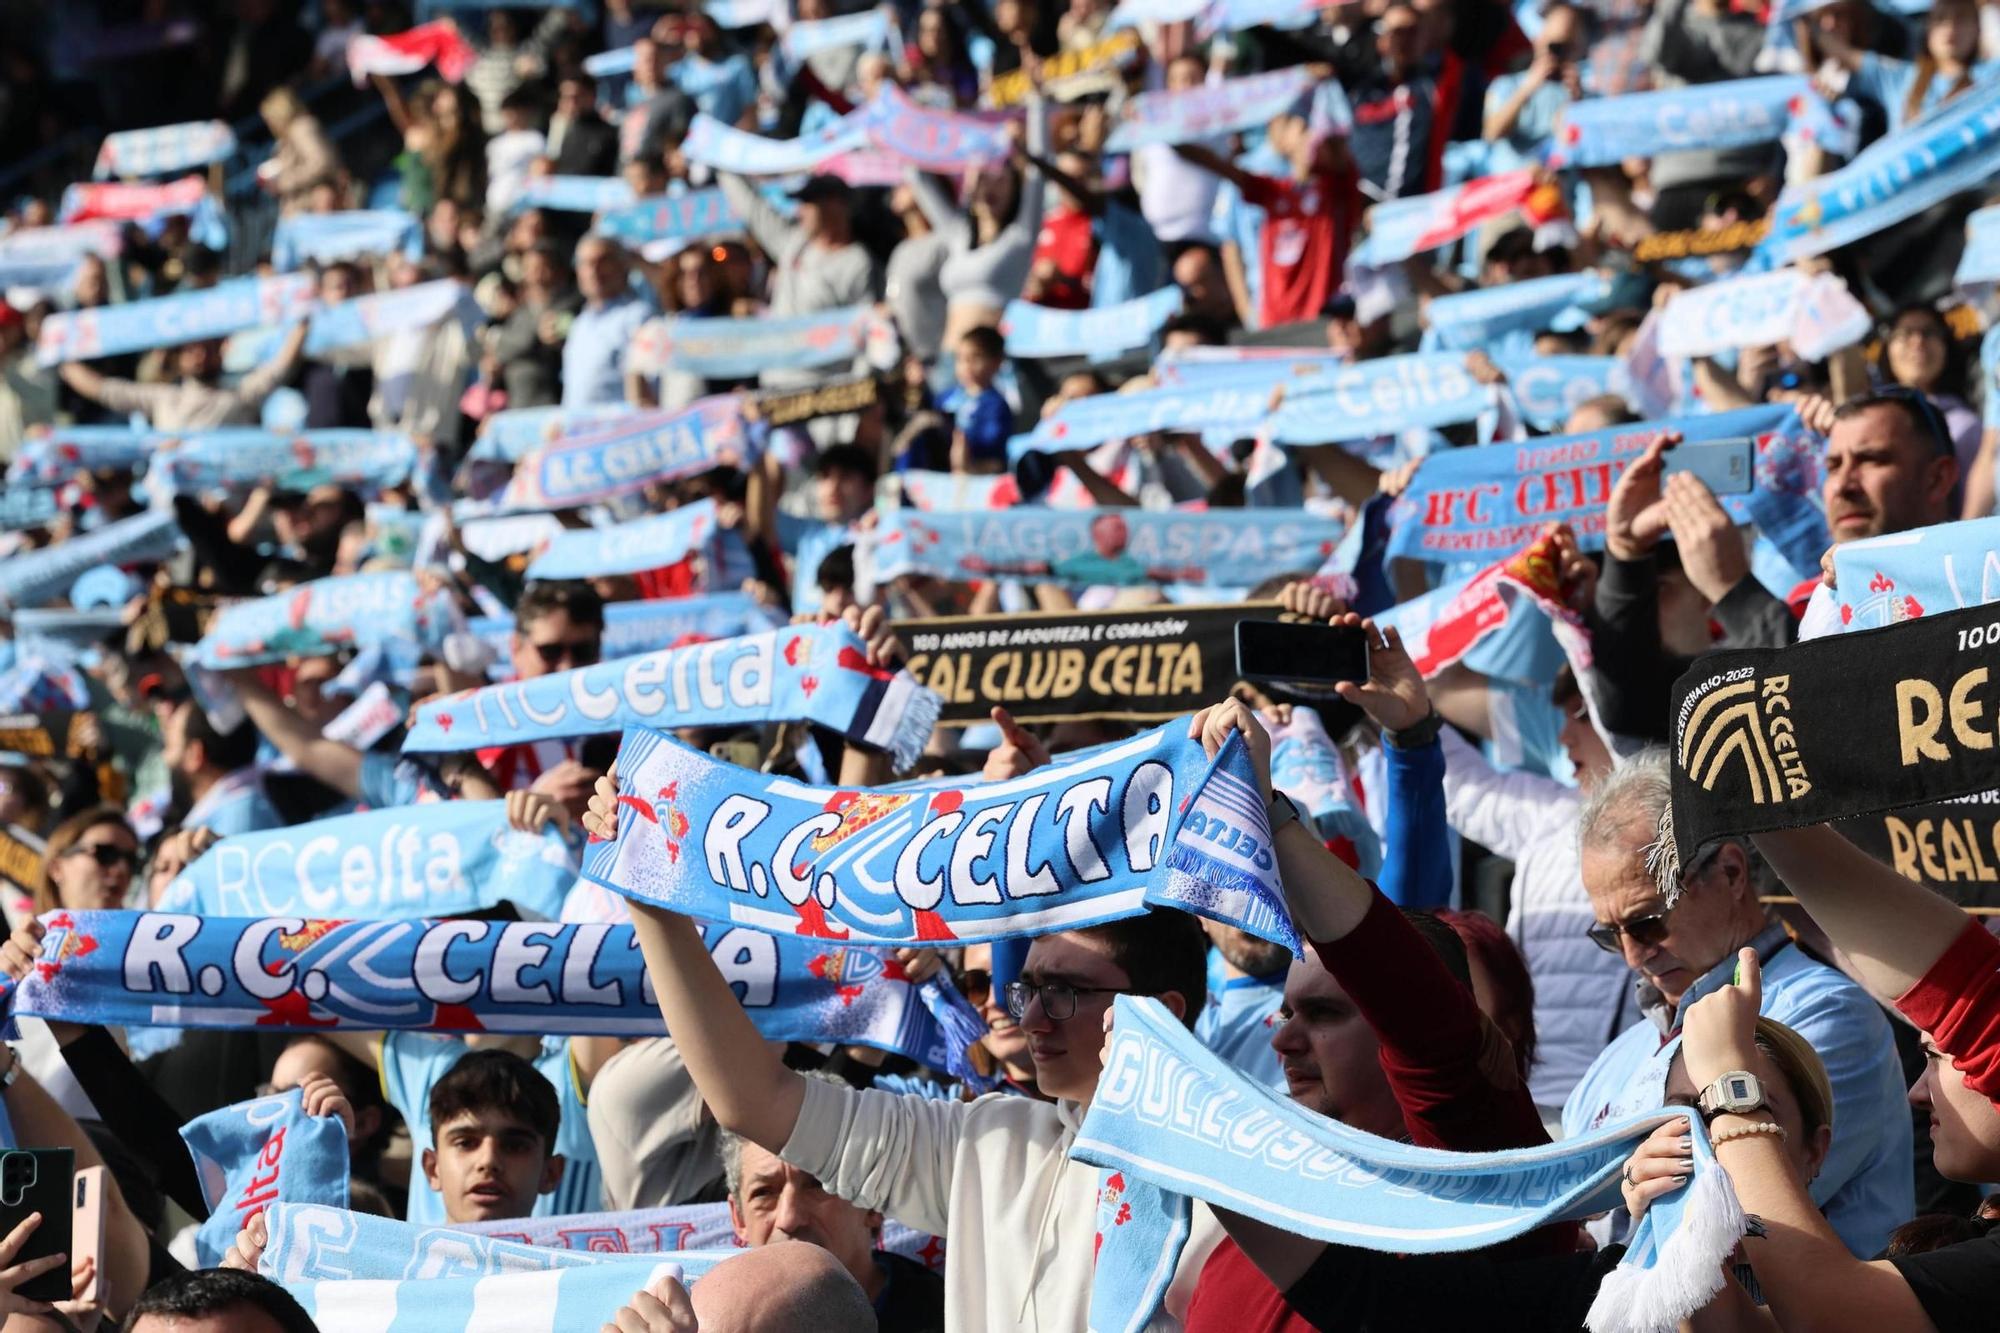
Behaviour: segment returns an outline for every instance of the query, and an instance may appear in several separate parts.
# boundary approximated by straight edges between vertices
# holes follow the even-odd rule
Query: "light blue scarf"
[[[1793,412],[1780,404],[1578,434],[1445,450],[1428,456],[1391,510],[1390,555],[1442,563],[1493,559],[1521,548],[1552,521],[1570,522],[1583,549],[1600,549],[1603,543],[1604,507],[1622,470],[1662,431],[1679,431],[1686,442],[1678,447],[1691,461],[1703,442],[1778,432]],[[1717,496],[1739,523],[1750,520],[1745,495]]]
[[[1279,444],[1349,443],[1363,441],[1409,429],[1435,428],[1473,420],[1493,405],[1494,393],[1466,372],[1463,356],[1419,353],[1326,368],[1315,374],[1286,382],[1286,396],[1271,419],[1270,437]]]
[[[39,966],[9,992],[8,1013],[92,1024],[279,1031],[390,1030],[641,1037],[663,1035],[662,1018],[631,925],[459,920],[315,920],[292,916],[241,918],[158,912],[51,912]],[[712,957],[761,1033],[769,1040],[866,1044],[941,1069],[962,1067],[964,1047],[982,1028],[961,997],[937,980],[913,984],[893,956],[842,944],[774,937],[751,929],[714,925],[703,928]]]
[[[796,316],[747,318],[668,316],[646,322],[631,347],[632,369],[644,373],[670,369],[710,379],[750,378],[766,370],[812,369],[854,360],[879,321],[871,306],[858,305]]]
[[[598,233],[616,238],[628,246],[637,247],[650,242],[690,240],[744,227],[744,222],[721,189],[704,189],[680,194],[648,197],[605,212],[596,225]]]
[[[1970,89],[1923,118],[1873,143],[1845,167],[1783,191],[1773,212],[1770,231],[1751,256],[1751,264],[1774,267],[1831,251],[1883,230],[1950,197],[1980,185],[2000,169],[2000,82]]]
[[[1805,120],[1816,107],[1819,120],[1830,121],[1831,115],[1806,77],[1775,75],[1609,97],[1591,97],[1569,103],[1562,112],[1545,162],[1552,169],[1597,167],[1671,151],[1717,151],[1778,142],[1792,124]]]
[[[1185,299],[1179,286],[1168,286],[1148,295],[1115,305],[1086,310],[1060,310],[1017,299],[1007,305],[1000,325],[1008,356],[1028,358],[1071,356],[1107,357],[1149,345],[1164,324],[1181,310]]]
[[[747,462],[750,452],[734,397],[717,395],[672,413],[649,413],[548,444],[521,459],[501,501],[504,508],[515,511],[577,508],[639,491],[652,485],[697,475],[730,462]]]
[[[930,736],[943,702],[906,671],[892,672],[869,665],[865,644],[845,624],[788,627],[681,648],[672,648],[466,692],[430,702],[419,709],[403,745],[406,753],[445,752],[623,731],[638,727],[707,727],[808,720],[890,754],[900,770],[913,764]]]
[[[398,333],[435,324],[456,312],[467,325],[481,317],[463,284],[448,279],[361,296],[313,311],[304,350],[307,355],[316,356]]]
[[[603,429],[608,423],[646,415],[625,403],[578,408],[554,406],[502,410],[484,420],[478,438],[468,452],[469,459],[513,463],[545,445],[566,436],[590,433]]]
[[[174,437],[133,429],[128,426],[33,427],[8,467],[7,480],[15,485],[59,486],[85,471],[137,471],[163,442]]]
[[[168,559],[177,551],[182,537],[172,509],[153,509],[108,524],[82,536],[0,561],[0,609],[35,607],[65,593],[81,574],[101,564],[135,565]]]
[[[509,901],[536,918],[555,918],[575,877],[575,856],[556,832],[525,833],[510,828],[502,801],[450,801],[384,808],[229,837],[186,866],[161,896],[160,909],[221,917],[299,916],[380,919],[469,914]]]
[[[221,337],[241,330],[285,323],[308,314],[314,298],[314,280],[306,274],[280,277],[232,279],[203,290],[180,292],[163,297],[52,314],[44,320],[36,347],[39,363],[48,366]]]
[[[1271,728],[1271,779],[1273,788],[1291,796],[1311,821],[1314,830],[1323,842],[1367,878],[1378,876],[1382,862],[1381,841],[1364,814],[1354,803],[1354,790],[1348,769],[1315,708],[1294,704],[1287,722]]]
[[[0,288],[25,287],[51,293],[67,292],[72,286],[76,267],[86,255],[95,254],[113,260],[123,248],[118,224],[102,219],[66,225],[20,228],[0,237]]]
[[[2000,516],[1939,524],[1838,545],[1833,550],[1837,605],[1841,629],[1850,631],[1877,628],[1926,615],[1985,605],[2000,599]]]
[[[821,52],[846,47],[859,47],[870,50],[887,48],[891,29],[888,13],[876,8],[829,19],[814,21],[794,21],[784,32],[779,42],[784,55],[795,64]]]
[[[287,591],[223,608],[197,647],[196,660],[211,671],[283,661],[293,656],[318,656],[395,641],[413,642],[426,651],[440,651],[446,635],[463,627],[448,593],[429,589],[410,573],[398,571],[337,576],[313,581]]]
[[[105,137],[94,164],[93,175],[99,181],[121,176],[131,178],[168,175],[223,160],[235,151],[238,142],[228,124],[218,121],[189,122],[114,133]]]
[[[270,1211],[270,1238],[259,1269],[296,1297],[320,1329],[378,1333],[471,1333],[501,1327],[513,1333],[568,1333],[607,1326],[638,1290],[668,1276],[692,1284],[730,1252],[699,1252],[631,1257],[512,1245],[445,1228],[428,1228],[340,1209],[280,1203]]]
[[[667,567],[698,553],[709,562],[712,587],[740,587],[741,579],[718,575],[718,571],[733,571],[739,561],[747,564],[747,553],[737,532],[718,526],[714,501],[704,500],[662,514],[601,528],[563,531],[553,538],[546,549],[531,562],[526,573],[531,580],[563,580],[632,573]]]
[[[252,429],[227,428],[178,436],[178,443],[157,453],[148,472],[161,477],[169,493],[183,495],[266,486],[299,493],[324,483],[370,492],[400,485],[409,479],[417,459],[416,446],[406,434],[352,429],[330,429],[287,434]]]
[[[352,210],[326,214],[297,213],[280,219],[271,243],[273,267],[280,273],[291,272],[309,263],[321,265],[362,257],[400,253],[413,262],[421,258],[424,246],[422,222],[411,213],[397,209]]]
[[[620,177],[532,175],[522,181],[510,204],[510,210],[517,212],[529,209],[590,214],[631,206],[635,199],[632,188]]]
[[[1099,1087],[1071,1148],[1071,1157],[1157,1189],[1159,1209],[1183,1194],[1295,1234],[1388,1253],[1429,1254],[1486,1248],[1544,1226],[1620,1207],[1619,1171],[1641,1139],[1680,1111],[1668,1109],[1619,1121],[1559,1144],[1474,1155],[1413,1146],[1371,1136],[1305,1109],[1229,1067],[1197,1041],[1155,998],[1120,996]],[[1697,1154],[1697,1178],[1681,1208],[1647,1219],[1624,1263],[1647,1271],[1620,1285],[1616,1328],[1667,1330],[1712,1298],[1724,1280],[1721,1264],[1743,1234],[1744,1221],[1724,1174],[1708,1155]],[[1106,1303],[1142,1323],[1165,1287],[1128,1281]],[[1605,1329],[1608,1318],[1592,1310],[1591,1327]]]
[[[953,580],[1018,577],[1082,587],[1189,584],[1212,588],[1249,588],[1278,572],[1315,570],[1331,556],[1346,529],[1342,523],[1297,511],[1240,511],[1054,510],[1020,507],[1000,511],[930,514],[901,511],[883,516],[868,543],[878,581],[913,572]]]
[[[1006,132],[1007,120],[942,111],[918,103],[893,83],[884,82],[872,100],[854,113],[872,147],[895,155],[925,171],[948,174],[979,164],[1003,161],[1010,155],[1012,143]]]
[[[1306,66],[1294,66],[1272,72],[1227,80],[1216,86],[1206,86],[1179,92],[1151,91],[1130,99],[1105,144],[1104,152],[1112,154],[1128,153],[1146,144],[1184,144],[1263,126],[1276,116],[1293,108],[1313,87],[1313,76]]]
[[[868,146],[868,134],[856,111],[815,131],[787,140],[772,139],[728,126],[703,112],[696,112],[681,148],[686,161],[736,175],[753,176],[788,175],[813,172],[835,155]]]
[[[209,1215],[196,1232],[195,1245],[199,1262],[210,1267],[221,1263],[237,1234],[251,1219],[278,1202],[347,1208],[350,1167],[347,1133],[336,1116],[310,1116],[302,1110],[303,1091],[296,1089],[220,1108],[183,1125],[180,1132],[194,1160]]]
[[[1547,356],[1517,353],[1493,358],[1505,375],[1520,416],[1536,431],[1559,432],[1572,411],[1583,403],[1599,396],[1624,394],[1625,376],[1620,358],[1607,356],[1569,355]]]
[[[854,792],[812,787],[735,768],[649,729],[627,730],[618,760],[620,820],[615,840],[587,847],[583,876],[621,893],[697,917],[742,923],[783,934],[887,943],[989,940],[1079,927],[1169,905],[1296,947],[1276,879],[1265,808],[1238,737],[1211,761],[1178,721],[1119,743],[1070,754],[1028,776],[1005,782],[924,781]]]
[[[1031,452],[1062,452],[1163,431],[1236,431],[1248,437],[1270,412],[1271,392],[1269,384],[1244,387],[1229,382],[1212,382],[1196,387],[1171,386],[1124,393],[1103,393],[1069,401],[1029,433],[1013,437],[1009,443],[1010,460]]]
[[[740,1248],[726,1202],[631,1210],[456,1224],[453,1229],[516,1244],[601,1254],[671,1254],[678,1251]],[[944,1265],[944,1242],[885,1218],[877,1248],[938,1269]]]
[[[1425,350],[1492,351],[1502,334],[1533,333],[1552,328],[1578,304],[1601,300],[1609,294],[1609,285],[1599,274],[1588,273],[1561,274],[1493,287],[1478,288],[1432,300],[1425,311],[1428,324],[1421,343]]]
[[[0,529],[9,532],[44,526],[56,517],[62,509],[54,489],[15,487],[0,495]]]
[[[605,659],[620,658],[661,649],[687,646],[687,642],[732,638],[776,627],[783,617],[741,592],[724,592],[697,596],[608,603],[604,606],[605,624],[600,648]],[[510,615],[470,618],[467,629],[491,645],[503,661],[509,653],[514,621]]]

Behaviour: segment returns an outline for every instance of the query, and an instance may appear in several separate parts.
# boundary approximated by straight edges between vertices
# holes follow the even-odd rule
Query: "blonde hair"
[[[1833,1097],[1829,1077],[1823,1062],[1808,1041],[1791,1027],[1761,1015],[1756,1021],[1754,1043],[1777,1067],[1798,1100],[1806,1134],[1809,1138],[1819,1127],[1833,1125]]]

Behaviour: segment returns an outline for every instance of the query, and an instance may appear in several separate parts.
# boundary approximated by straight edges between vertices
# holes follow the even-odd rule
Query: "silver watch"
[[[1767,1106],[1764,1088],[1758,1076],[1746,1070],[1726,1071],[1698,1095],[1696,1105],[1705,1123],[1722,1114],[1744,1114]]]

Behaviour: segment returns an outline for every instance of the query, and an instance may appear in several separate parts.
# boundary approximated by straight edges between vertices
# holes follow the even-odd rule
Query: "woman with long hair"
[[[1998,62],[1979,60],[1980,20],[1977,0],[1938,0],[1926,18],[1920,55],[1914,60],[1903,60],[1856,48],[1831,31],[1815,33],[1818,48],[1850,74],[1845,92],[1880,105],[1885,112],[1890,133],[1900,129],[1994,75]]]
[[[117,909],[125,905],[140,859],[140,842],[120,807],[106,804],[90,807],[63,820],[47,837],[41,876],[34,895],[35,911],[39,913],[57,910]]]
[[[1969,475],[1979,454],[1982,430],[1980,418],[1966,400],[1967,356],[1944,317],[1931,303],[1911,303],[1897,310],[1882,329],[1883,355],[1881,368],[1891,383],[1923,392],[1939,410],[1959,461],[1961,476]]]

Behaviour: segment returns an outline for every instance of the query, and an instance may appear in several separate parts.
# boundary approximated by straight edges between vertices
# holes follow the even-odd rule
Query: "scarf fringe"
[[[1605,1277],[1585,1320],[1590,1333],[1669,1333],[1715,1297],[1726,1279],[1721,1267],[1745,1233],[1745,1218],[1725,1171],[1716,1163],[1696,1173],[1679,1224],[1660,1247],[1652,1267],[1622,1264]]]
[[[930,689],[919,687],[908,692],[889,747],[895,770],[899,774],[908,771],[919,759],[934,730],[944,706],[943,695]]]
[[[1651,875],[1663,898],[1665,905],[1669,910],[1676,906],[1682,890],[1682,865],[1674,830],[1672,806],[1670,802],[1662,811],[1657,824],[1655,841],[1644,849],[1645,869]]]

